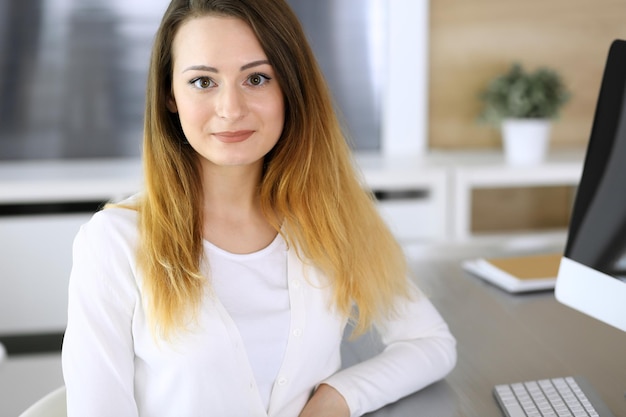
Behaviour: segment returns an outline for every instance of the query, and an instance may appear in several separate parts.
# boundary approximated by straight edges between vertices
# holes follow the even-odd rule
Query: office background
[[[431,0],[430,5],[430,45],[429,66],[430,86],[429,109],[429,147],[436,149],[500,147],[499,132],[487,126],[476,123],[476,117],[481,107],[476,97],[478,93],[494,75],[503,71],[514,61],[519,61],[530,69],[539,66],[548,66],[562,73],[573,94],[554,127],[552,140],[555,146],[585,146],[588,139],[603,68],[610,43],[615,38],[626,38],[626,2],[622,0],[526,0],[522,1],[504,0]]]
[[[429,94],[428,143],[430,150],[484,149],[488,148],[501,149],[500,132],[489,125],[478,123],[476,119],[480,111],[479,92],[493,76],[507,69],[512,62],[518,61],[530,69],[547,66],[561,72],[573,95],[552,127],[551,148],[585,147],[588,140],[604,64],[610,43],[615,38],[626,38],[626,2],[622,0],[536,0],[520,1],[476,0],[469,2],[457,0],[432,0],[430,4]],[[575,188],[557,186],[538,188],[493,189],[476,192],[474,223],[477,231],[493,231],[501,228],[512,229],[540,228],[547,229],[566,225]]]
[[[555,126],[553,140],[556,147],[584,147],[587,141],[605,57],[610,41],[617,37],[626,38],[626,2],[614,0],[533,0],[523,1],[477,0],[466,2],[459,0],[430,0],[429,51],[428,145],[431,150],[500,149],[500,134],[491,128],[476,123],[479,106],[476,96],[489,78],[506,68],[514,60],[519,60],[528,66],[547,65],[562,71],[573,93],[573,97]],[[484,229],[497,229],[501,223],[495,222],[500,212],[508,214],[499,221],[510,224],[511,218],[521,219],[520,229],[532,224],[547,227],[567,223],[572,192],[570,187],[540,189],[486,190],[477,192],[476,205],[476,223]],[[18,0],[0,0],[0,11],[10,3]],[[47,368],[56,371],[56,363],[52,362]],[[16,386],[17,381],[1,385],[7,387]],[[31,366],[29,372],[37,372],[39,368]]]

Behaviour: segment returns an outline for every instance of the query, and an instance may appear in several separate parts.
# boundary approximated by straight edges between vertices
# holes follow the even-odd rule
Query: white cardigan
[[[63,345],[62,362],[67,392],[68,416],[165,417],[223,416],[228,417],[297,417],[317,384],[324,382],[336,388],[345,398],[354,417],[381,407],[443,378],[454,366],[456,359],[455,341],[446,324],[427,298],[419,293],[416,301],[403,303],[401,315],[378,329],[386,348],[383,353],[354,366],[341,370],[340,345],[347,320],[330,308],[330,291],[324,279],[315,268],[302,262],[292,249],[288,250],[288,287],[291,309],[290,335],[282,365],[271,394],[269,411],[263,406],[238,330],[220,302],[207,291],[198,319],[189,332],[182,333],[172,341],[156,340],[151,333],[141,295],[141,277],[136,268],[135,252],[138,236],[136,211],[114,208],[99,212],[78,232],[74,244],[74,259],[69,288],[68,324]]]

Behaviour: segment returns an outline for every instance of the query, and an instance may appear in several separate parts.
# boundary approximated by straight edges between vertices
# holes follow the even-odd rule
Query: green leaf
[[[483,104],[483,108],[479,118],[480,120],[497,125],[505,118],[545,118],[552,119],[557,117],[562,106],[569,101],[571,95],[557,72],[548,68],[540,68],[533,72],[528,72],[518,63],[513,63],[507,72],[496,77],[490,81],[484,90],[478,95]]]

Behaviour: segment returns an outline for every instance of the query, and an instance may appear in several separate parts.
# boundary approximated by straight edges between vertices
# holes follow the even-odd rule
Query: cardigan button
[[[298,328],[297,328],[293,331],[293,335],[296,337],[301,337],[303,333],[302,329]]]
[[[279,387],[280,386],[284,386],[288,381],[286,377],[280,377],[277,382],[278,382]]]

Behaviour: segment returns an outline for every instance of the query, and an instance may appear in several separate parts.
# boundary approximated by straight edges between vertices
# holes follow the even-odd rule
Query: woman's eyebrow
[[[208,72],[219,73],[219,71],[217,68],[205,65],[194,65],[189,67],[188,67],[182,71],[183,73],[189,71],[204,71]],[[240,72],[257,66],[264,65],[269,65],[269,60],[257,60],[244,65],[240,68]]]
[[[257,60],[259,61],[254,61],[245,65],[244,65],[239,69],[242,71],[254,67],[267,64],[268,65],[269,65],[269,61],[267,60]]]
[[[188,67],[182,71],[183,73],[189,71],[196,71],[194,70],[201,71],[205,71],[209,72],[220,73],[219,72],[217,68],[204,65],[195,65]]]

